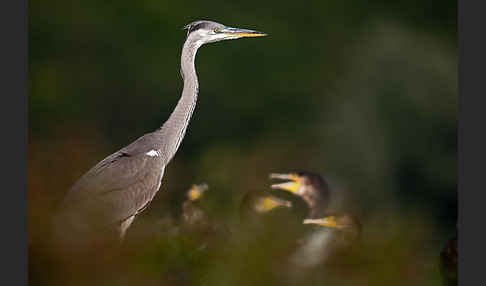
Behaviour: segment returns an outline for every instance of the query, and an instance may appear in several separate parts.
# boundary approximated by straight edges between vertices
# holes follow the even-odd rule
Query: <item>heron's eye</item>
[[[214,28],[214,30],[212,30],[216,33],[219,33],[220,31],[220,29],[218,28]]]

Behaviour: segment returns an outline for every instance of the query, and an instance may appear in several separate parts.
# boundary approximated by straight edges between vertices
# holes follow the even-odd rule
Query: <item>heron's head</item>
[[[188,199],[191,201],[196,201],[200,199],[203,195],[206,190],[208,189],[208,185],[205,183],[198,185],[194,185],[188,190],[187,195]]]
[[[261,32],[251,30],[235,28],[226,26],[212,21],[200,20],[190,23],[184,27],[188,30],[187,35],[188,39],[201,45],[207,43],[215,42],[224,40],[235,39],[246,37],[257,37],[266,36],[266,34]]]

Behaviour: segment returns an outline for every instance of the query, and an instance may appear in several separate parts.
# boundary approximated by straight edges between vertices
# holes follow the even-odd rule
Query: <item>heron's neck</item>
[[[174,156],[184,136],[197,101],[198,89],[198,82],[194,63],[197,50],[200,46],[198,42],[193,42],[187,39],[183,46],[181,58],[181,73],[184,81],[184,85],[182,93],[177,105],[169,118],[159,130],[157,133],[160,137],[160,146],[159,147],[164,155],[167,164]]]

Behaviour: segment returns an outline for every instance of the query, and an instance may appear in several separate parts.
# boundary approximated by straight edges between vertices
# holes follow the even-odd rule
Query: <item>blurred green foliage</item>
[[[281,276],[272,263],[292,240],[285,233],[286,222],[274,225],[270,234],[280,233],[280,239],[252,239],[252,234],[239,230],[238,205],[246,191],[269,189],[268,173],[305,170],[323,173],[331,185],[335,207],[349,210],[361,218],[363,226],[363,244],[355,267],[344,274],[321,271],[298,278],[298,285],[344,284],[349,285],[441,285],[437,263],[440,249],[456,231],[457,207],[457,34],[456,1],[246,1],[239,4],[222,1],[66,1],[29,1],[29,272],[31,285],[55,285],[57,274],[55,264],[48,264],[43,246],[47,237],[50,216],[68,188],[95,163],[144,134],[157,128],[166,120],[179,99],[182,83],[179,72],[180,52],[185,36],[184,25],[196,19],[210,19],[227,25],[264,31],[270,37],[222,42],[204,46],[198,53],[196,63],[200,85],[199,101],[186,136],[175,158],[167,168],[159,194],[146,212],[138,217],[131,231],[133,236],[153,231],[160,219],[177,212],[185,190],[195,183],[208,182],[210,189],[203,205],[212,216],[236,229],[236,237],[209,255],[193,256],[195,246],[183,239],[160,237],[140,243],[129,242],[137,251],[129,255],[123,271],[108,272],[98,285],[282,285]],[[172,272],[182,273],[184,278],[170,279]]]

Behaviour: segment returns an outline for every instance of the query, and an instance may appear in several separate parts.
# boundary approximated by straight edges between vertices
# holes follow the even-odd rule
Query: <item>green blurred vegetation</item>
[[[441,285],[437,263],[440,250],[456,230],[457,208],[457,34],[456,1],[247,1],[237,4],[218,0],[209,2],[165,1],[48,1],[29,1],[29,272],[31,285],[55,285],[56,265],[47,263],[44,244],[48,235],[49,218],[66,191],[88,169],[106,156],[160,126],[167,118],[179,99],[182,83],[179,72],[180,52],[185,36],[184,25],[196,19],[210,19],[227,25],[264,31],[270,37],[221,42],[201,47],[196,60],[200,86],[199,101],[185,138],[175,158],[166,170],[161,190],[146,212],[138,217],[130,231],[135,238],[153,230],[168,213],[177,213],[185,190],[194,183],[207,182],[210,188],[203,204],[212,216],[236,229],[235,237],[209,255],[194,255],[195,243],[183,239],[162,237],[129,241],[128,256],[123,271],[107,271],[98,285],[283,285],[273,263],[292,240],[286,221],[271,227],[269,234],[279,233],[278,239],[257,239],[250,233],[239,230],[238,205],[246,191],[269,189],[268,173],[304,170],[319,172],[329,180],[335,205],[359,215],[363,225],[362,245],[354,268],[344,273],[319,271],[300,279],[298,285],[411,285]],[[183,273],[183,279],[169,280],[171,272]]]

